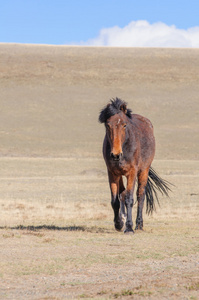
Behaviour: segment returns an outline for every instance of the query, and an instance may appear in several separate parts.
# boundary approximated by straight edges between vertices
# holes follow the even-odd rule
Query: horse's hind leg
[[[137,208],[137,212],[136,225],[135,229],[138,230],[138,229],[143,230],[143,215],[142,217],[143,212],[143,208],[145,196],[145,188],[147,183],[148,177],[149,168],[145,169],[147,170],[141,171],[138,175],[138,180],[137,197],[137,201],[138,203]]]
[[[122,175],[119,182],[119,188],[120,204],[120,214],[123,221],[126,222],[126,218],[125,205],[125,188],[123,182]]]

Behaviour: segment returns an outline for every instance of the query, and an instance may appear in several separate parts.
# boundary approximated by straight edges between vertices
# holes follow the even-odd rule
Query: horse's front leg
[[[109,179],[111,194],[111,203],[114,213],[114,219],[115,229],[119,231],[122,230],[124,224],[120,215],[120,209],[119,192],[119,178],[115,176],[111,173],[109,171]]]
[[[133,171],[132,172],[127,178],[127,187],[125,195],[125,204],[127,212],[126,227],[124,233],[134,233],[133,229],[132,214],[132,209],[134,202],[133,195],[135,184],[136,177],[136,173],[137,172]]]

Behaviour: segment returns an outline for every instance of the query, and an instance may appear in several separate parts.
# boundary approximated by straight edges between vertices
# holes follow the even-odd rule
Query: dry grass
[[[97,123],[99,111],[111,97],[120,97],[128,102],[133,112],[141,114],[149,118],[154,125],[157,142],[156,159],[199,159],[198,148],[198,130],[199,104],[198,100],[199,88],[199,76],[198,71],[199,49],[149,49],[115,48],[63,47],[54,47],[19,45],[6,45],[0,44],[1,72],[0,76],[1,90],[0,134],[1,142],[0,154],[5,156],[80,157],[101,157],[101,146],[104,132],[102,126]]]
[[[102,159],[90,159],[88,168],[88,160],[84,158],[78,160],[74,159],[62,159],[20,158],[1,158],[1,167],[0,172],[1,180],[0,184],[1,192],[0,204],[2,213],[0,226],[31,225],[42,224],[63,226],[67,223],[75,223],[75,225],[82,225],[102,222],[107,219],[112,221],[112,211],[110,205],[110,195],[106,171]],[[199,165],[198,161],[159,161],[154,162],[154,166],[156,170],[162,170],[160,175],[175,185],[170,194],[170,198],[164,198],[160,200],[160,208],[156,204],[157,212],[151,217],[144,217],[148,220],[161,220],[165,221],[170,220],[193,220],[197,219],[199,206],[198,201],[199,190],[197,182],[199,176],[197,172]],[[74,171],[73,175],[68,166],[74,167]],[[14,167],[14,172],[10,171]],[[135,218],[135,209],[134,210],[134,220]],[[64,171],[67,170],[68,174]]]
[[[185,294],[189,297],[197,297],[198,267],[199,236],[198,229],[199,225],[198,216],[198,161],[154,161],[154,167],[161,170],[161,176],[176,184],[169,198],[160,198],[161,207],[157,207],[157,212],[150,216],[144,215],[145,232],[138,232],[133,236],[127,236],[114,230],[109,188],[102,160],[90,159],[88,168],[86,158],[79,159],[78,164],[75,159],[61,159],[1,158],[3,168],[0,174],[1,178],[1,218],[0,243],[2,247],[2,257],[0,265],[0,273],[4,286],[8,286],[8,281],[12,285],[14,293],[7,293],[23,298],[21,291],[28,291],[32,298],[36,290],[31,285],[32,280],[37,283],[39,296],[46,289],[49,299],[54,295],[64,299],[65,295],[75,296],[81,298],[115,298],[142,297],[156,299],[163,296],[180,298]],[[65,175],[65,165],[70,164],[76,167],[73,175]],[[14,166],[14,178],[8,171]],[[134,221],[136,216],[136,207],[133,211]],[[17,283],[13,286],[13,280],[17,277]],[[7,163],[7,174],[3,174]],[[27,166],[29,166],[28,174],[26,178]],[[26,287],[22,282],[26,278]],[[6,296],[5,290],[1,295]],[[37,172],[33,171],[36,166]]]
[[[0,268],[1,288],[0,299],[54,299],[79,298],[158,299],[194,299],[198,298],[199,267],[198,263],[199,239],[198,227],[199,193],[198,119],[199,113],[198,93],[199,95],[198,50],[178,49],[136,49],[57,47],[6,45],[0,44],[1,66],[0,82],[1,88],[0,137],[1,141],[0,158],[0,248],[1,255]],[[156,157],[153,166],[161,176],[174,184],[169,198],[160,197],[161,207],[151,216],[144,215],[144,232],[136,232],[134,236],[127,236],[114,230],[110,196],[105,167],[101,153],[104,129],[97,121],[99,111],[111,97],[116,96],[126,100],[135,113],[139,113],[149,118],[154,124],[157,148]],[[135,222],[136,208],[133,208],[133,219]]]

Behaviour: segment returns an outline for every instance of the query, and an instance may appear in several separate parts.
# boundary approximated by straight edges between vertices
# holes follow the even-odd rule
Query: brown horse
[[[132,210],[134,202],[133,196],[136,178],[138,182],[137,193],[137,200],[138,204],[137,208],[136,229],[143,229],[143,219],[142,214],[145,196],[146,195],[147,204],[146,209],[147,213],[152,213],[155,208],[154,202],[154,198],[158,199],[156,189],[168,196],[168,183],[159,177],[155,171],[151,167],[155,152],[155,139],[153,133],[153,127],[151,122],[146,118],[136,114],[132,114],[131,110],[127,108],[127,104],[118,98],[112,100],[101,112],[99,116],[99,121],[105,124],[106,132],[103,145],[103,155],[107,166],[111,195],[111,202],[114,213],[114,221],[116,230],[122,230],[124,224],[123,220],[126,216],[126,224],[125,233],[133,233]],[[127,177],[127,185],[125,190],[122,177],[123,176]],[[125,206],[127,212],[125,215]]]

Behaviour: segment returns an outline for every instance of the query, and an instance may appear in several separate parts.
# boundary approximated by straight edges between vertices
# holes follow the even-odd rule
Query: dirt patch
[[[73,231],[63,230],[29,230],[25,229],[17,230],[1,230],[0,240],[5,245],[1,251],[1,298],[33,299],[100,298],[104,299],[111,298],[133,298],[138,299],[142,296],[146,298],[154,299],[168,297],[172,299],[179,298],[197,299],[199,280],[198,276],[199,268],[199,259],[196,240],[199,236],[186,237],[186,243],[180,243],[181,247],[175,245],[182,239],[177,238],[178,233],[173,226],[169,226],[169,230],[173,232],[171,237],[158,230],[152,234],[148,223],[148,230],[143,233],[138,233],[131,237],[116,233],[112,229],[107,232],[87,229],[77,228]],[[189,243],[189,250],[184,246]],[[186,233],[181,231],[182,237]]]

